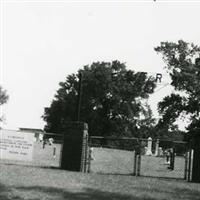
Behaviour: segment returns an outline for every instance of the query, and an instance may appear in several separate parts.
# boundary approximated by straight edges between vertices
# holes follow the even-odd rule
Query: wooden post
[[[57,157],[56,156],[56,147],[54,145],[53,150],[53,158]]]
[[[155,156],[160,156],[159,153],[159,139],[157,139],[156,142],[155,152]]]
[[[137,157],[137,176],[140,176],[141,168],[141,142],[139,139],[138,144],[139,142],[138,146]]]
[[[138,154],[137,157],[137,164],[138,162],[137,167],[137,176],[140,176],[141,168],[141,154]]]
[[[134,161],[133,172],[133,176],[136,176],[136,172],[137,162],[137,155],[135,150],[133,151],[134,155]]]
[[[77,121],[80,121],[80,116],[81,108],[82,94],[82,74],[80,71],[79,76],[79,83],[78,92],[77,107]]]
[[[185,163],[184,176],[184,180],[187,180],[188,168],[188,152],[189,154],[188,150],[185,154],[184,159],[185,157]]]
[[[175,147],[171,148],[170,153],[170,164],[169,169],[174,170],[175,158],[175,148],[173,148]]]
[[[192,155],[192,151],[190,147],[189,151],[188,155],[189,154],[188,170],[188,177],[187,178],[189,183],[191,180],[191,165],[192,161],[191,163]]]

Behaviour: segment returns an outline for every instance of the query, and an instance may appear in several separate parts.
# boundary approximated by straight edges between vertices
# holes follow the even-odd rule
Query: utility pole
[[[81,106],[82,92],[82,74],[80,71],[79,75],[79,79],[78,92],[77,108],[77,121],[80,121],[80,116]]]

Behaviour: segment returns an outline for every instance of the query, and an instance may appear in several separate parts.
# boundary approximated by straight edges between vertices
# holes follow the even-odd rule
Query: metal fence
[[[182,141],[158,140],[147,139],[129,138],[99,137],[91,136],[89,142],[89,171],[94,173],[115,174],[127,174],[139,176],[163,177],[167,178],[186,179],[188,175],[188,163],[190,162],[188,154],[189,150],[187,143]]]
[[[139,149],[139,140],[136,138],[128,138],[122,137],[124,138],[108,137],[100,137],[92,136],[89,140],[89,152],[90,150],[89,157],[89,170],[90,172],[107,174],[134,174],[136,170],[136,166],[134,161],[136,156],[136,151],[140,150]]]
[[[187,154],[188,150],[188,144],[185,142],[181,141],[159,140],[152,140],[151,142],[147,139],[143,140],[141,140],[141,145],[140,174],[141,176],[162,177],[167,178],[186,179],[186,164],[188,160]],[[152,141],[152,147],[150,150],[147,143],[151,143]]]
[[[153,140],[150,138],[146,139],[136,138],[130,138],[122,137],[124,138],[112,137],[104,137],[90,136],[88,142],[88,136],[87,134],[80,144],[82,146],[81,152],[81,171],[86,172],[109,174],[123,174],[139,176],[163,177],[168,178],[184,179],[191,180],[192,158],[192,151],[186,142],[181,141],[159,140]],[[2,159],[0,154],[0,164],[11,164],[35,166],[49,168],[60,168],[61,164],[61,159],[63,144],[63,135],[48,133],[44,133],[43,138],[36,138],[33,144],[33,149],[32,160],[29,161],[25,160],[14,160]],[[67,159],[74,159],[75,163],[77,157],[75,156],[76,147],[74,146],[75,149],[69,154],[72,156]],[[67,145],[67,150],[71,149],[70,145],[74,145],[69,142]],[[77,141],[72,139],[68,141]],[[68,140],[67,137],[64,139]]]

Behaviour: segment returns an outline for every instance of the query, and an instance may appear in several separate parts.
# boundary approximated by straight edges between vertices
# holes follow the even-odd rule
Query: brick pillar
[[[63,135],[63,142],[61,158],[61,169],[63,169],[73,171],[85,171],[86,160],[87,155],[86,154],[87,143],[88,135],[88,127],[86,123],[80,122],[69,122],[65,124],[65,128],[64,129],[65,131]]]
[[[200,135],[196,135],[193,139],[193,147],[192,147],[194,151],[193,152],[193,162],[192,167],[193,165],[192,170],[192,182],[200,183]]]

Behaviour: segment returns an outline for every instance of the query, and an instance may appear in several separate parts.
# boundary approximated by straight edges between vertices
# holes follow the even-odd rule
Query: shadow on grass
[[[122,200],[120,199],[127,200],[155,200],[154,198],[140,197],[136,197],[132,195],[121,194],[119,193],[115,193],[104,191],[97,190],[89,188],[83,188],[83,191],[76,192],[72,192],[64,189],[60,189],[52,187],[41,187],[37,186],[25,187],[12,187],[12,189],[4,186],[5,185],[0,184],[0,199],[3,200],[25,200],[23,199],[30,200],[39,200],[43,199],[44,200],[53,199],[66,200],[66,199],[75,200]],[[16,195],[12,193],[12,192],[13,188],[16,192],[16,190],[23,192],[29,193],[29,195],[24,198],[19,191],[17,194],[19,195]],[[34,197],[32,196],[34,193]]]
[[[133,174],[131,173],[117,173],[103,172],[89,172],[91,173],[101,175],[114,175],[127,176],[133,176]]]
[[[144,175],[140,175],[140,177],[148,178],[152,178],[162,180],[167,180],[171,181],[169,180],[176,181],[180,181],[185,182],[187,181],[182,178],[170,177],[160,176],[156,176]]]
[[[95,189],[89,188],[83,188],[78,191],[71,189],[65,189],[53,187],[39,186],[27,186],[7,187],[0,183],[0,200],[41,200],[45,200],[56,199],[63,200],[67,199],[72,200],[120,200],[160,200],[160,195],[156,194],[162,194],[162,200],[170,199],[179,200],[177,199],[190,200],[200,200],[200,191],[195,190],[186,188],[182,189],[175,187],[173,190],[169,191],[163,188],[151,189],[144,186],[138,187],[136,191],[137,197],[134,193],[130,194],[124,194],[117,191],[113,193],[114,192],[103,191]],[[151,193],[155,194],[153,198]],[[25,193],[25,197],[23,196]]]
[[[150,188],[142,186],[140,187],[138,187],[137,190],[139,192],[144,192],[157,194],[159,193],[160,195],[161,193],[165,200],[166,199],[173,199],[190,200],[200,200],[200,191],[198,191],[194,189],[182,188],[174,187],[174,189],[169,191],[167,188]]]
[[[0,183],[0,200],[11,200],[12,198],[11,199],[9,193],[12,191],[10,189]],[[12,199],[21,200],[21,198],[16,196]]]
[[[51,166],[45,165],[47,166],[43,165],[33,165],[29,164],[17,163],[1,163],[2,165],[17,166],[29,167],[34,168],[50,169],[57,169],[61,170],[61,168],[57,166]]]
[[[182,178],[169,177],[161,176],[155,176],[145,175],[141,175],[136,177],[149,178],[151,178],[161,180],[178,181],[187,182]],[[113,175],[128,176],[136,176],[132,174],[134,173],[113,173],[95,172],[95,174],[104,175]]]

